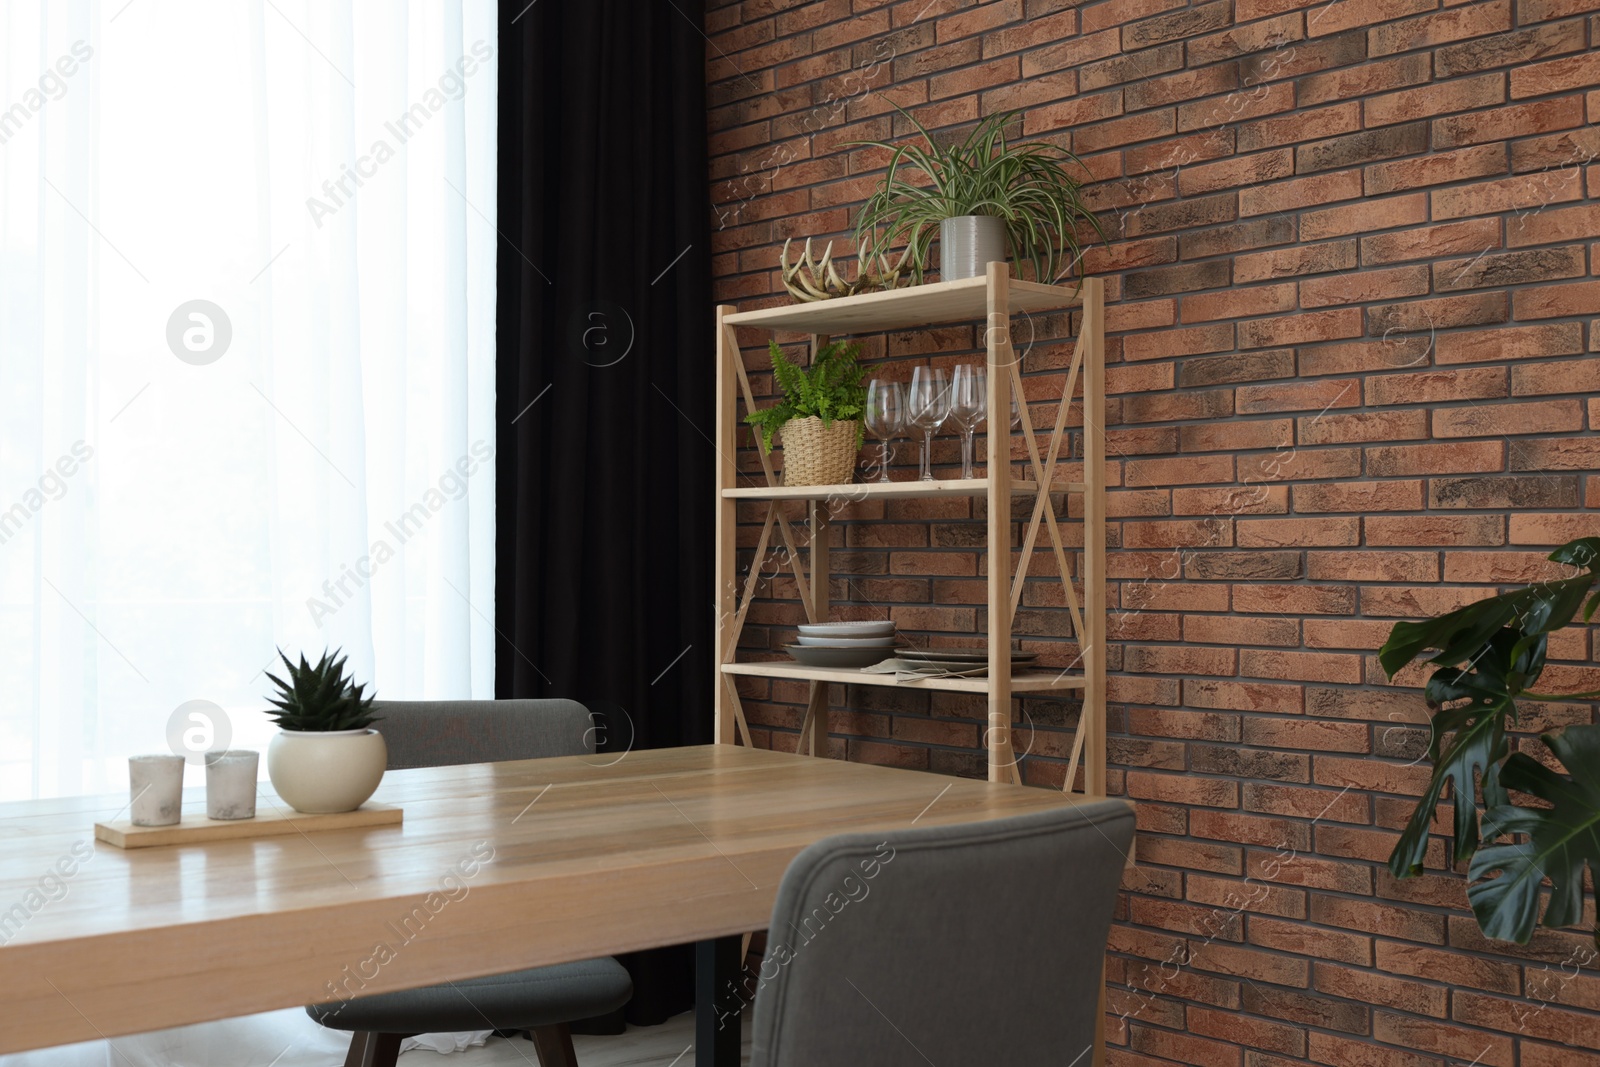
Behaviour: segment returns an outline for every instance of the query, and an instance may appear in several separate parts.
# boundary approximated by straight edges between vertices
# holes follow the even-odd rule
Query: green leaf
[[[1395,624],[1388,639],[1379,651],[1379,662],[1389,678],[1429,649],[1445,650],[1458,646],[1477,648],[1514,616],[1514,610],[1504,602],[1509,594],[1479,602],[1437,618],[1416,622],[1400,622]],[[1445,659],[1441,654],[1426,658],[1431,662],[1458,663],[1467,657]]]
[[[1429,754],[1434,767],[1429,783],[1390,858],[1389,867],[1398,878],[1418,874],[1425,856],[1429,824],[1447,789],[1455,796],[1455,859],[1470,858],[1468,895],[1482,930],[1493,938],[1526,942],[1537,923],[1542,881],[1548,877],[1553,888],[1543,921],[1549,926],[1569,925],[1583,916],[1583,866],[1600,874],[1600,726],[1573,726],[1543,739],[1571,773],[1564,777],[1520,753],[1512,754],[1506,736],[1508,722],[1515,721],[1517,697],[1557,700],[1592,699],[1600,692],[1545,694],[1532,689],[1545,667],[1550,633],[1592,616],[1600,597],[1590,591],[1600,576],[1600,538],[1582,538],[1556,549],[1548,558],[1586,572],[1491,597],[1434,619],[1395,624],[1379,660],[1390,677],[1414,660],[1437,664],[1424,693],[1435,710]],[[1512,802],[1512,790],[1537,797],[1549,807],[1522,807]],[[1480,783],[1484,812],[1480,823],[1474,780]],[[1523,834],[1528,840],[1503,842],[1498,839]]]
[[[1379,653],[1380,664],[1390,678],[1409,663],[1418,658],[1443,665],[1464,663],[1477,656],[1485,644],[1501,629],[1513,625],[1523,635],[1529,637],[1565,627],[1574,617],[1598,574],[1592,573],[1543,583],[1482,600],[1439,617],[1418,622],[1397,622]],[[1423,655],[1429,649],[1437,650],[1432,656]]]
[[[964,215],[992,215],[1006,219],[1009,252],[1019,263],[1032,262],[1037,281],[1054,281],[1062,254],[1082,274],[1081,245],[1077,235],[1083,223],[1105,241],[1105,230],[1081,197],[1081,182],[1067,171],[1072,166],[1087,174],[1088,170],[1074,154],[1047,142],[1007,143],[1004,130],[1018,116],[1016,112],[993,115],[976,124],[960,144],[943,147],[907,110],[895,107],[913,125],[925,145],[865,141],[848,144],[883,148],[891,153],[882,183],[869,197],[856,217],[857,242],[872,233],[875,247],[887,249],[898,242],[905,242],[914,278],[920,282],[930,259],[932,238],[941,220]],[[907,170],[922,173],[928,184],[913,183],[901,176]]]
[[[280,710],[276,714],[268,712],[282,729],[322,732],[363,728],[379,720],[369,712],[375,696],[365,696],[365,684],[358,685],[344,675],[347,657],[325,651],[317,664],[311,665],[302,653],[298,666],[279,650],[279,655],[287,670],[288,682],[268,672],[266,677],[279,689],[276,698],[269,698],[269,702]]]
[[[1502,802],[1490,808],[1484,818],[1483,829],[1486,839],[1522,834],[1527,839],[1479,848],[1469,868],[1468,898],[1481,929],[1489,937],[1526,944],[1538,919],[1542,882],[1548,877],[1552,889],[1542,922],[1547,927],[1568,926],[1582,919],[1585,865],[1600,880],[1600,725],[1575,725],[1541,737],[1569,773],[1559,774],[1521,752],[1507,759],[1500,776],[1505,787],[1527,793],[1549,803],[1549,808],[1525,808]]]
[[[774,434],[791,418],[818,417],[828,427],[834,420],[857,418],[865,408],[866,390],[861,383],[865,371],[858,362],[859,345],[833,342],[821,347],[808,371],[795,366],[773,341],[769,346],[775,381],[784,394],[783,399],[772,407],[747,414],[745,421],[760,431],[760,443],[764,452],[771,452]],[[858,447],[863,437],[859,424],[857,430]]]
[[[1479,841],[1475,784],[1477,776],[1498,763],[1506,755],[1505,720],[1514,707],[1509,695],[1456,668],[1442,668],[1430,679],[1426,695],[1431,705],[1468,699],[1463,707],[1439,710],[1432,719],[1429,755],[1435,767],[1426,789],[1389,858],[1389,870],[1400,879],[1419,873],[1424,861],[1431,820],[1447,785],[1453,788],[1455,851],[1457,860],[1471,856]]]
[[[1552,561],[1586,568],[1595,573],[1600,573],[1600,536],[1575,539],[1552,552],[1548,558]]]

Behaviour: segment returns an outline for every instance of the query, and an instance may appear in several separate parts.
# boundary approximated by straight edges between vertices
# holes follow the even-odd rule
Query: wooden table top
[[[963,823],[1079,803],[1082,799],[1052,791],[726,746],[700,747],[389,772],[374,799],[405,808],[404,825],[121,852],[94,840],[93,822],[115,814],[123,798],[71,798],[0,805],[0,1053],[201,1022],[351,995],[361,995],[763,929],[782,873],[802,847],[835,833]]]

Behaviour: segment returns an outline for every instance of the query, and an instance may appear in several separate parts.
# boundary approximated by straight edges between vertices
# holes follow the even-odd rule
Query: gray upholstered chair
[[[394,1067],[402,1039],[420,1033],[480,1030],[531,1031],[541,1067],[576,1067],[568,1023],[614,1012],[628,1001],[632,990],[629,975],[615,959],[606,958],[546,967],[308,1007],[308,1014],[327,1027],[354,1032],[345,1067]],[[388,751],[388,768],[397,769],[593,753],[595,732],[589,713],[581,704],[566,700],[506,700],[496,701],[379,702],[375,706]]]
[[[1130,805],[1111,799],[1048,812],[968,825],[832,837],[803,850],[788,869],[778,890],[755,1002],[752,1067],[837,1067],[842,1064],[871,1064],[875,1067],[924,1067],[928,1064],[1088,1065],[1094,1038],[1104,955],[1114,903],[1135,826]]]

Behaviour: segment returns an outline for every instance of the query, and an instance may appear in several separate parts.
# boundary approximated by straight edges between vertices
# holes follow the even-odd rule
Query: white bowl
[[[793,659],[804,665],[820,668],[841,669],[858,669],[873,665],[893,655],[892,649],[850,648],[824,648],[811,646],[785,645],[785,649]]]
[[[797,637],[798,645],[810,647],[853,648],[892,648],[898,643],[898,638],[893,636],[879,637],[837,637],[813,636],[802,634]]]
[[[866,620],[864,621],[846,621],[817,624],[801,624],[797,629],[802,636],[850,638],[885,637],[894,636],[896,626],[892,620]]]

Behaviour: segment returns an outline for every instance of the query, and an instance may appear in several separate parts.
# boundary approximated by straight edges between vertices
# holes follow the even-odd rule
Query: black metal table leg
[[[742,939],[739,934],[695,943],[695,982],[696,1026],[695,1067],[739,1067],[741,1051],[740,1015],[744,1004],[740,980]]]

